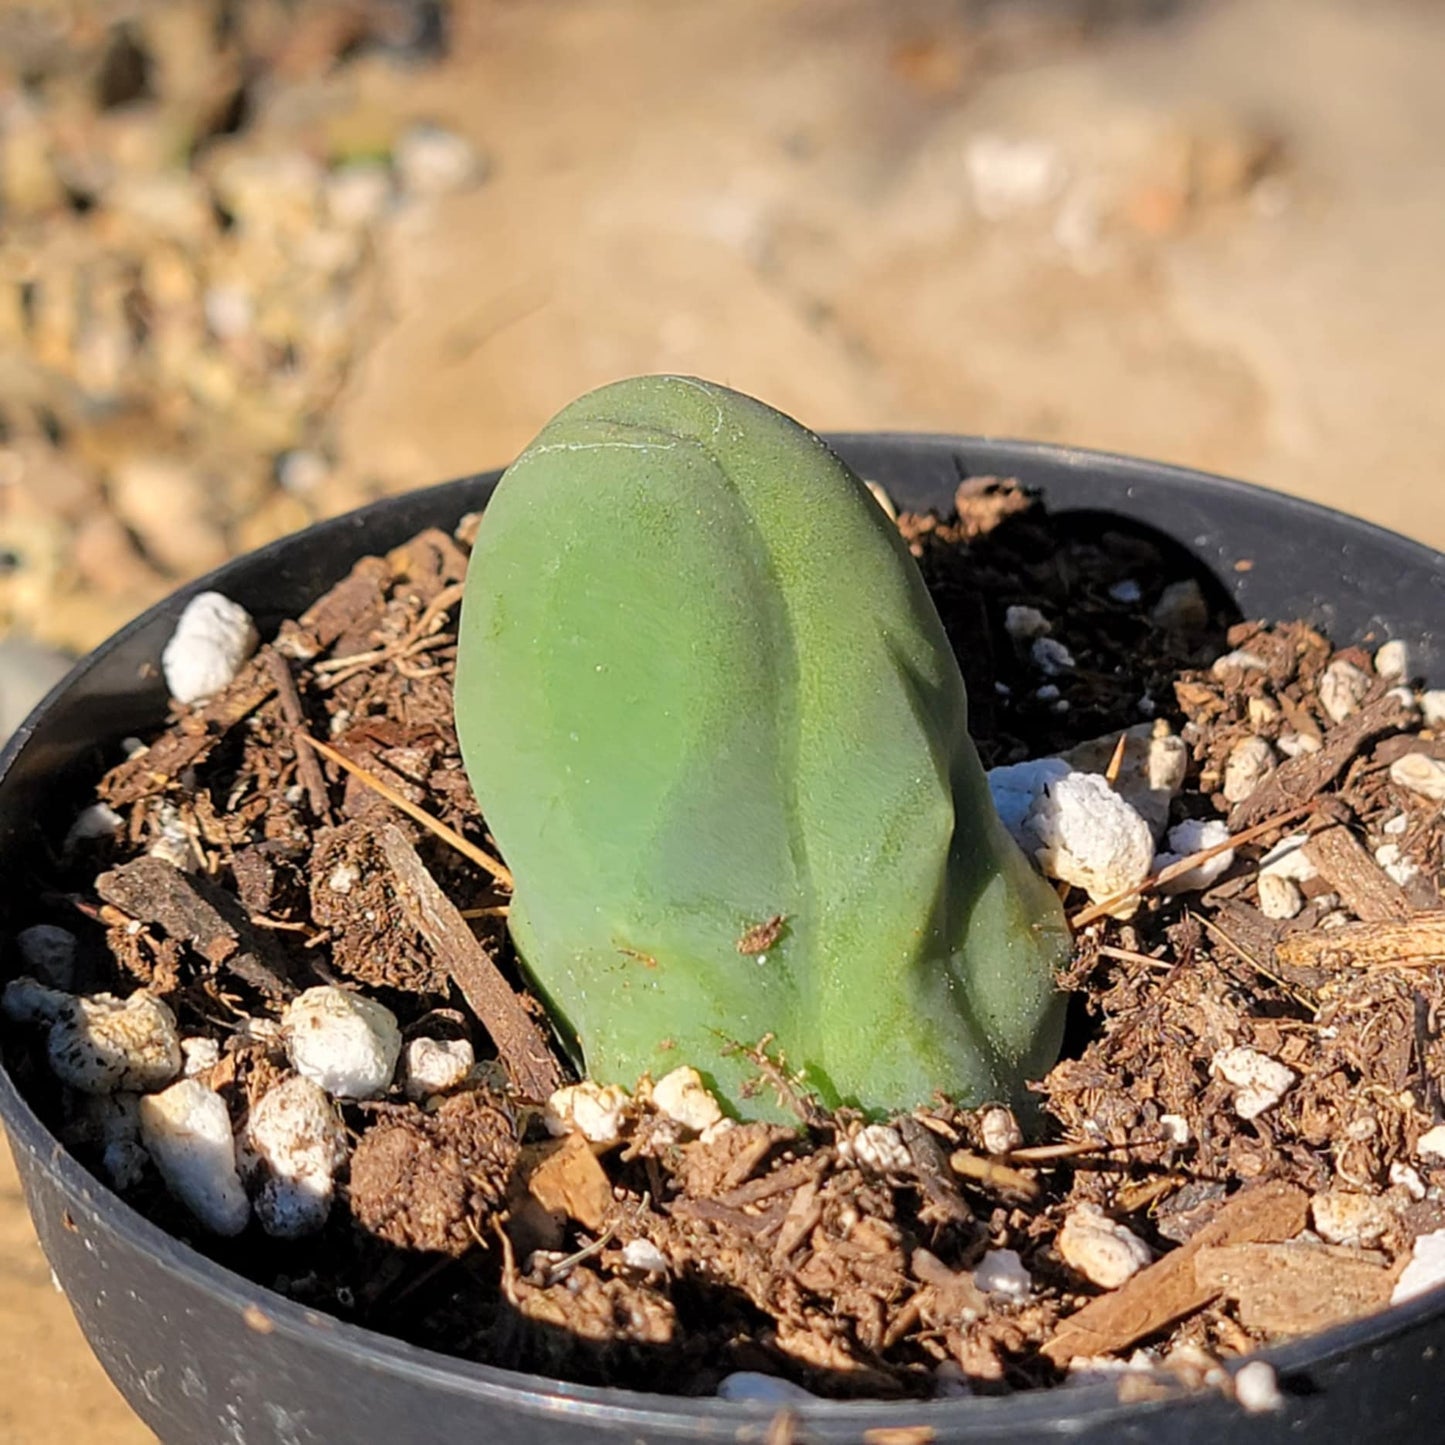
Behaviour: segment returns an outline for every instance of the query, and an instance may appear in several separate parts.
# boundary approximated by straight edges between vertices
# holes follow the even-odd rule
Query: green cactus
[[[510,468],[485,511],[467,578],[457,668],[456,717],[466,768],[489,825],[517,880],[509,927],[523,962],[595,1080],[631,1085],[690,1062],[741,1117],[777,1117],[771,1093],[744,1090],[755,1067],[726,1046],[773,1035],[786,1061],[826,1103],[880,1112],[910,1109],[940,1092],[965,1102],[1012,1098],[1057,1055],[1063,1008],[1054,977],[1069,944],[1061,907],[998,822],[967,727],[963,679],[908,550],[857,477],[813,434],[764,404],[718,386],[680,377],[642,377],[601,388],[564,409]]]

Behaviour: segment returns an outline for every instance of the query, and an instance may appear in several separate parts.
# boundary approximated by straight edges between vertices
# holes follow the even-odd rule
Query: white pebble
[[[1230,803],[1238,803],[1249,797],[1275,767],[1275,753],[1269,742],[1261,737],[1250,735],[1234,745],[1226,762],[1222,790],[1225,797]]]
[[[327,886],[330,891],[344,895],[349,894],[360,879],[360,870],[353,863],[339,863],[327,877]]]
[[[1045,676],[1056,677],[1070,671],[1076,666],[1075,659],[1068,648],[1052,637],[1039,636],[1035,638],[1030,649],[1030,655],[1033,662]]]
[[[1371,688],[1370,676],[1356,665],[1343,658],[1336,658],[1325,669],[1319,680],[1318,690],[1321,707],[1332,721],[1339,723],[1357,711]]]
[[[1390,764],[1389,773],[1390,779],[1399,786],[1436,802],[1445,801],[1445,763],[1423,753],[1407,753]]]
[[[1025,763],[1011,763],[1006,767],[989,769],[988,790],[996,813],[1014,841],[1027,853],[1032,853],[1039,843],[1026,826],[1029,814],[1049,784],[1068,777],[1073,770],[1062,758],[1037,758]]]
[[[1290,731],[1281,733],[1277,739],[1276,744],[1280,752],[1291,758],[1319,751],[1322,744],[1317,737],[1309,734],[1301,734]]]
[[[1311,1200],[1311,1218],[1316,1233],[1327,1243],[1359,1247],[1373,1245],[1388,1231],[1394,1216],[1386,1203],[1369,1195],[1333,1189],[1317,1195]]]
[[[1297,883],[1309,882],[1318,877],[1318,870],[1303,849],[1309,840],[1309,834],[1298,831],[1283,838],[1266,853],[1259,863],[1259,871],[1262,877],[1266,874],[1289,879]]]
[[[648,1273],[664,1273],[668,1266],[667,1258],[652,1241],[644,1238],[629,1240],[622,1252],[624,1267]]]
[[[1211,1069],[1235,1087],[1234,1112],[1243,1120],[1254,1119],[1274,1107],[1297,1081],[1297,1075],[1290,1068],[1265,1054],[1247,1047],[1236,1047],[1217,1051],[1211,1062]]]
[[[0,1012],[10,1022],[19,1024],[54,1023],[72,1002],[72,996],[60,990],[53,989],[28,976],[21,976],[6,983],[0,997]]]
[[[1274,1368],[1264,1360],[1252,1360],[1242,1366],[1234,1375],[1233,1383],[1236,1402],[1247,1414],[1271,1413],[1283,1408],[1284,1400]]]
[[[346,165],[329,175],[325,183],[325,200],[329,219],[335,224],[347,229],[363,228],[380,219],[391,205],[393,197],[393,181],[390,168],[379,161]]]
[[[1111,599],[1126,605],[1137,603],[1141,599],[1142,593],[1139,583],[1131,579],[1126,579],[1111,586],[1108,590],[1108,594]]]
[[[991,1154],[1004,1156],[1023,1144],[1023,1133],[1012,1110],[1003,1106],[989,1106],[982,1111],[979,1121],[980,1132],[984,1148]]]
[[[405,1092],[410,1099],[419,1100],[454,1089],[468,1077],[475,1063],[473,1046],[468,1039],[441,1040],[425,1037],[409,1040],[405,1048]]]
[[[211,1231],[224,1236],[238,1235],[247,1225],[251,1208],[239,1177],[230,1118],[222,1097],[195,1079],[184,1079],[159,1093],[143,1097],[139,1105],[141,1139],[171,1193]]]
[[[1406,833],[1409,827],[1409,817],[1407,813],[1401,812],[1396,814],[1383,824],[1383,831],[1386,835],[1397,836]]]
[[[1169,849],[1155,857],[1151,868],[1156,873],[1190,855],[1227,842],[1230,836],[1227,826],[1220,820],[1185,820],[1170,830],[1168,836]],[[1169,894],[1202,890],[1208,887],[1227,871],[1234,861],[1234,849],[1226,849],[1214,857],[1193,867],[1162,885],[1162,891]]]
[[[54,989],[69,990],[74,987],[77,950],[77,939],[68,930],[52,924],[37,924],[21,930],[16,936],[16,948],[27,971],[38,980]]]
[[[1168,793],[1171,797],[1181,792],[1187,772],[1189,757],[1188,748],[1182,737],[1165,731],[1151,736],[1146,756],[1145,775],[1150,791]]]
[[[1278,873],[1261,872],[1257,881],[1259,907],[1265,917],[1274,920],[1287,920],[1295,917],[1303,910],[1304,898],[1298,884],[1291,878]]]
[[[716,1099],[706,1088],[696,1069],[685,1065],[670,1072],[652,1086],[652,1104],[657,1111],[687,1129],[699,1133],[720,1121],[724,1116]]]
[[[589,1079],[578,1084],[565,1086],[554,1092],[547,1102],[543,1120],[550,1134],[560,1137],[575,1128],[589,1143],[612,1144],[621,1138],[629,1099],[627,1093],[617,1085],[599,1085]]]
[[[1424,1132],[1418,1139],[1415,1152],[1420,1158],[1445,1159],[1445,1124],[1438,1124]]]
[[[162,653],[162,665],[170,695],[182,703],[192,703],[208,698],[227,686],[256,649],[259,639],[250,615],[239,605],[217,592],[203,592],[192,598],[183,611],[172,636]]]
[[[987,1294],[1018,1300],[1026,1298],[1032,1292],[1033,1282],[1018,1253],[1010,1249],[995,1249],[987,1251],[973,1271],[973,1281],[976,1287]]]
[[[1421,1235],[1415,1240],[1409,1262],[1399,1277],[1391,1296],[1391,1304],[1398,1304],[1424,1293],[1445,1282],[1445,1229]]]
[[[193,1077],[210,1070],[219,1063],[221,1054],[220,1045],[216,1039],[203,1037],[191,1037],[180,1040],[183,1059],[183,1076]]]
[[[1407,886],[1422,874],[1420,867],[1413,859],[1403,855],[1398,844],[1390,842],[1380,845],[1374,852],[1375,860],[1389,877],[1402,887]]]
[[[404,189],[412,195],[436,196],[459,190],[482,178],[483,167],[477,152],[465,138],[434,125],[419,124],[410,128],[398,141],[393,153],[393,162]]]
[[[332,1204],[335,1171],[346,1158],[346,1135],[329,1096],[318,1085],[303,1077],[293,1077],[269,1090],[252,1109],[247,1125],[246,1144],[259,1162],[263,1176],[255,1201],[256,1216],[267,1234],[280,1238],[297,1238],[317,1232],[324,1226]]]
[[[1427,1196],[1428,1189],[1417,1170],[1410,1165],[1397,1160],[1390,1164],[1388,1174],[1389,1182],[1393,1185],[1403,1187],[1413,1201],[1419,1202]]]
[[[71,999],[62,1007],[48,1037],[48,1056],[52,1070],[61,1081],[87,1094],[111,1093],[121,1089],[152,1090],[168,1083],[180,1073],[183,1061],[174,1015],[164,1003],[142,990],[123,1001],[107,993]]]
[[[1173,1145],[1182,1147],[1190,1143],[1191,1133],[1187,1120],[1182,1115],[1171,1113],[1160,1114],[1158,1122],[1164,1138]]]
[[[1047,635],[1051,630],[1051,624],[1041,611],[1031,606],[1019,605],[1012,605],[1007,608],[1005,616],[1005,629],[1012,638],[1023,640],[1030,640]]]
[[[1233,671],[1268,671],[1268,662],[1263,657],[1247,650],[1234,650],[1215,659],[1211,666],[1211,673],[1216,677],[1223,678]]]
[[[1393,640],[1382,645],[1376,652],[1373,659],[1375,670],[1380,677],[1389,680],[1403,680],[1408,676],[1409,662],[1409,655],[1407,646],[1403,641]]]
[[[726,1400],[781,1405],[812,1400],[817,1398],[802,1387],[784,1379],[753,1371],[737,1371],[722,1378],[717,1387],[717,1397]]]
[[[860,1129],[849,1142],[848,1151],[858,1164],[879,1174],[908,1172],[912,1166],[911,1156],[899,1132],[889,1125],[874,1124]]]
[[[1110,1219],[1095,1205],[1083,1204],[1071,1211],[1058,1235],[1057,1248],[1067,1264],[1091,1282],[1105,1289],[1116,1289],[1152,1261],[1152,1253],[1147,1244],[1124,1226]]]
[[[282,1022],[287,1051],[297,1071],[337,1098],[370,1098],[385,1090],[391,1082],[401,1050],[401,1037],[394,1014],[379,1002],[334,986],[319,986],[306,990],[288,1005]]]
[[[1026,829],[1039,841],[1034,853],[1046,875],[1083,887],[1093,901],[1099,902],[1138,886],[1148,876],[1154,855],[1153,838],[1146,820],[1098,774],[1072,773],[1047,786],[1025,820]],[[1131,898],[1114,909],[1116,916],[1127,917],[1134,911],[1137,901]]]
[[[116,811],[103,803],[94,803],[82,809],[71,824],[63,844],[63,851],[69,853],[80,843],[114,836],[122,828],[124,821]]]
[[[1247,710],[1249,721],[1254,730],[1259,731],[1280,718],[1280,710],[1270,699],[1260,696],[1253,696],[1248,699]]]
[[[1445,689],[1435,689],[1421,693],[1419,701],[1424,723],[1431,729],[1445,728]]]

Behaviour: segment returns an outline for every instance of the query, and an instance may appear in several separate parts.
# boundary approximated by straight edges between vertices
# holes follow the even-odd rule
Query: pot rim
[[[56,1178],[68,1198],[82,1200],[118,1238],[150,1256],[163,1271],[188,1280],[242,1315],[260,1307],[276,1330],[317,1343],[320,1334],[337,1352],[387,1372],[398,1368],[415,1378],[443,1383],[477,1401],[498,1399],[536,1414],[563,1415],[583,1421],[595,1415],[641,1428],[704,1429],[724,1418],[745,1422],[773,1419],[777,1404],[648,1393],[615,1387],[581,1385],[442,1354],[308,1308],[225,1267],[144,1217],[75,1158],[43,1124],[0,1061],[0,1115],[13,1146]],[[1440,562],[1445,553],[1372,522],[1293,495],[1187,467],[1077,447],[996,437],[898,431],[826,433],[825,441],[843,453],[905,447],[935,453],[940,466],[954,467],[978,447],[1026,471],[1030,462],[1076,471],[1105,470],[1149,488],[1180,483],[1218,498],[1262,496],[1297,517],[1347,519],[1363,536],[1409,548],[1422,561]],[[944,1400],[801,1400],[788,1406],[802,1421],[896,1423],[901,1411],[919,1424],[958,1427],[966,1416],[988,1426],[1042,1426],[1126,1416],[1136,1419],[1180,1403],[1183,1392],[1148,1401],[1120,1402],[1113,1378],[1004,1396]],[[223,590],[232,571],[305,536],[341,534],[412,493],[387,496],[253,550],[176,589],[86,654],[41,700],[0,750],[0,787],[43,714],[102,658],[163,612],[175,612],[198,591]],[[1231,1373],[1248,1361],[1265,1360],[1282,1378],[1382,1344],[1440,1313],[1445,1304],[1444,1284],[1408,1301],[1227,1363]],[[484,496],[503,474],[498,468],[416,490],[430,492],[481,487]]]

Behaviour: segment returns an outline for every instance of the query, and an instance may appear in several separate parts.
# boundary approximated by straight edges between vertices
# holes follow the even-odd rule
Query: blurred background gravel
[[[1308,495],[1445,546],[1445,317],[1440,258],[1445,255],[1445,4],[1422,0],[451,0],[0,0],[0,731],[8,732],[71,657],[188,577],[259,543],[377,496],[505,462],[565,400],[616,376],[647,370],[693,371],[756,393],[818,428],[917,428],[1019,435],[1129,451],[1221,471]],[[6,1158],[0,1172],[0,1440],[20,1442],[149,1440],[99,1374],[47,1280]]]

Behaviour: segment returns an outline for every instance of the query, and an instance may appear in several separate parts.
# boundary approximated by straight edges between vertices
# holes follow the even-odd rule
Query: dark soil
[[[1040,756],[1144,722],[1182,732],[1192,761],[1170,819],[1228,817],[1233,832],[1271,821],[1204,893],[1148,890],[1131,920],[1102,919],[1079,929],[1068,983],[1076,992],[1066,1057],[1039,1085],[1041,1128],[1022,1142],[1005,1116],[932,1102],[895,1124],[889,1152],[858,1138],[863,1119],[817,1111],[762,1048],[759,1073],[797,1107],[797,1129],[749,1123],[698,1141],[636,1099],[614,1146],[549,1138],[523,1080],[561,1066],[523,1057],[538,1009],[524,995],[504,931],[505,888],[407,817],[361,773],[490,849],[461,767],[449,696],[469,522],[368,560],[270,643],[223,695],[176,716],[97,788],[125,821],[118,837],[57,856],[34,881],[38,910],[14,922],[56,921],[82,935],[82,988],[155,991],[178,1013],[184,1035],[218,1039],[222,1060],[204,1077],[229,1100],[235,1121],[291,1069],[272,1022],[289,996],[321,981],[354,985],[393,1009],[406,1036],[470,1037],[484,1065],[450,1098],[344,1104],[352,1154],[326,1229],[308,1241],[206,1238],[151,1172],[127,1192],[134,1205],[234,1269],[308,1304],[441,1351],[585,1381],[706,1394],[731,1370],[762,1369],[828,1395],[928,1396],[948,1387],[997,1392],[1058,1383],[1074,1359],[1148,1350],[1194,1383],[1217,1361],[1385,1304],[1417,1234],[1444,1226],[1445,1159],[1415,1154],[1420,1134],[1445,1117],[1439,806],[1392,783],[1388,765],[1404,752],[1441,750],[1357,648],[1344,651],[1371,679],[1358,710],[1333,722],[1318,697],[1332,645],[1300,622],[1269,625],[1230,617],[1224,595],[1151,535],[1073,526],[1044,514],[1008,482],[974,481],[961,487],[956,517],[900,519],[961,656],[978,746],[987,766]],[[1089,1282],[1058,1248],[1062,1224],[1088,1204],[1148,1244],[1156,1262],[1114,1289]],[[1287,831],[1307,831],[1315,869],[1296,919],[1272,920],[1259,909],[1258,858]],[[16,1029],[6,1056],[59,1132],[98,1168],[73,1104],[48,1075],[37,1035]],[[1311,740],[1238,804],[1219,795],[1229,751],[1246,735]],[[1251,1118],[1217,1059],[1244,1047],[1288,1067],[1290,1087]],[[1041,609],[1074,664],[1048,676],[1005,620],[1010,604]],[[990,1294],[972,1271],[1005,1248],[1019,1254],[1028,1288]],[[1311,1227],[1341,1194],[1379,1206],[1356,1236]],[[467,921],[424,914],[411,855]],[[1389,842],[1417,871],[1388,877],[1374,857]],[[346,770],[298,739],[305,732],[354,764]],[[1233,648],[1260,664],[1210,668]],[[163,834],[182,850],[147,854]]]

